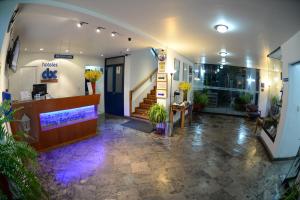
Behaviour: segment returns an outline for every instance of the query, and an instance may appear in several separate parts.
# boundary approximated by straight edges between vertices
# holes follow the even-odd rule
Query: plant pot
[[[96,92],[96,82],[91,82],[93,93],[94,95]]]
[[[194,104],[193,107],[193,111],[196,112],[202,112],[205,107],[204,105],[200,104]]]
[[[156,127],[155,131],[156,129],[156,134],[161,134],[161,135],[165,134],[165,132],[166,124],[164,123],[158,123],[157,125],[156,123]]]
[[[187,91],[183,91],[183,100],[184,102],[187,101],[187,93],[188,95]]]
[[[13,196],[10,190],[8,181],[6,177],[1,174],[0,175],[0,185],[1,191],[2,191],[4,195],[6,195],[8,199],[14,199],[12,198]]]

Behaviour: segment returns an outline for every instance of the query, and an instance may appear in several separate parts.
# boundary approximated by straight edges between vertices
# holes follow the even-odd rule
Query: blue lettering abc
[[[57,70],[53,70],[53,71],[48,68],[42,73],[43,80],[44,79],[57,79]]]

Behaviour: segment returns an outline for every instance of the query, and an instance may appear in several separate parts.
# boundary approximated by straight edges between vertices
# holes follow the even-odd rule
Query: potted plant
[[[101,71],[93,70],[88,70],[90,71],[86,71],[85,74],[85,78],[91,82],[92,87],[93,91],[93,94],[95,94],[96,90],[96,81],[99,80],[102,76],[103,75]]]
[[[195,92],[194,92],[193,109],[194,111],[199,112],[200,112],[207,106],[208,102],[208,98],[207,94],[203,93],[199,92],[201,91],[197,91]]]
[[[250,103],[252,98],[252,95],[248,93],[246,93],[236,98],[235,99],[234,101],[235,105],[236,106],[234,106],[236,110],[241,111],[246,111],[246,105]]]
[[[188,92],[191,88],[191,84],[187,82],[182,82],[179,84],[179,88],[182,92],[183,90],[183,101],[187,101],[187,96]]]
[[[156,103],[157,104],[152,105],[149,110],[148,115],[150,122],[154,125],[152,126],[156,126],[156,133],[164,133],[165,131],[165,123],[167,116],[167,112],[164,106],[160,105]]]
[[[29,199],[33,200],[46,199],[45,193],[36,175],[37,167],[37,155],[36,151],[31,148],[26,142],[20,141],[16,141],[12,135],[6,130],[5,124],[13,120],[13,115],[16,111],[11,111],[11,107],[8,102],[0,103],[0,199]],[[19,133],[18,136],[20,139],[25,137],[26,135],[22,133]]]

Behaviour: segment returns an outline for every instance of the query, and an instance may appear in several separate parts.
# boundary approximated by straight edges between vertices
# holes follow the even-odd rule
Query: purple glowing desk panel
[[[49,112],[40,114],[40,123],[41,129],[42,131],[46,131],[74,124],[91,120],[96,119],[97,119],[97,109],[95,105],[90,105],[92,106],[87,106],[76,108],[64,110]]]

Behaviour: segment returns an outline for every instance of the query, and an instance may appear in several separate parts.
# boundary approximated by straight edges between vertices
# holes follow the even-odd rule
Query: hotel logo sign
[[[43,61],[42,66],[43,68],[47,68],[43,70],[41,75],[42,77],[41,83],[42,82],[57,82],[58,80],[57,74],[58,70],[57,72],[58,63],[54,62],[48,62],[44,63]]]

